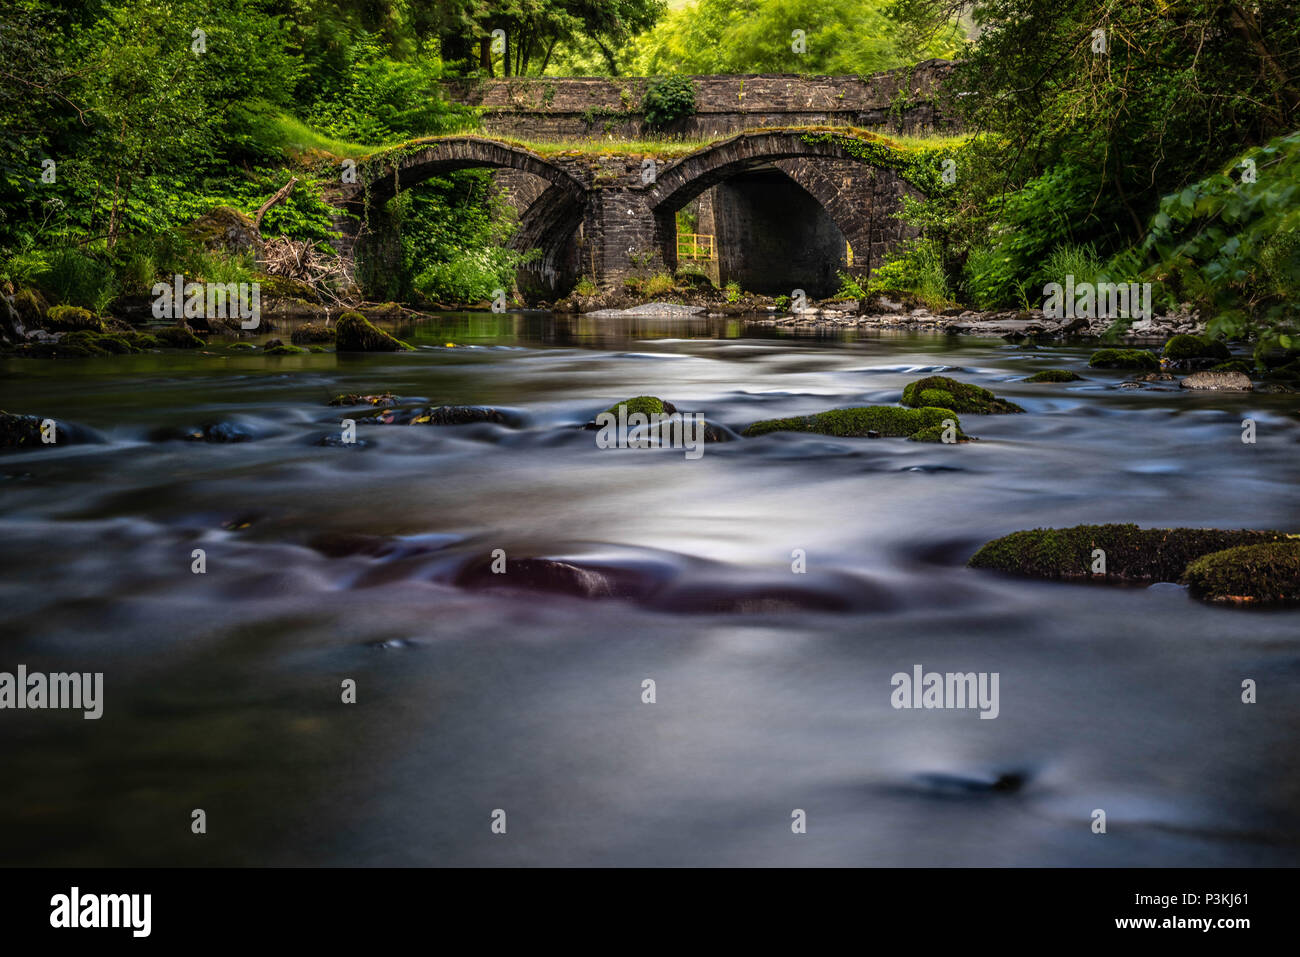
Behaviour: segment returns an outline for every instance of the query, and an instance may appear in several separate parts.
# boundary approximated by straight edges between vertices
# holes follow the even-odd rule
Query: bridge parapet
[[[691,77],[696,87],[696,113],[675,123],[668,131],[689,138],[712,138],[763,126],[836,125],[889,128],[901,131],[954,128],[957,122],[943,106],[944,85],[954,65],[950,60],[929,60],[908,68],[864,76],[739,75]],[[605,136],[634,140],[650,133],[641,106],[653,78],[641,77],[584,78],[526,77],[505,79],[445,81],[442,87],[448,101],[481,108],[484,133],[538,140]]]

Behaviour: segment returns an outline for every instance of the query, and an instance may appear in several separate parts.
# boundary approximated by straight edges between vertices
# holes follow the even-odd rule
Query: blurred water
[[[63,418],[98,430],[107,441],[0,457],[0,669],[104,671],[105,717],[92,723],[76,712],[1,711],[0,864],[518,864],[1153,865],[1295,864],[1300,856],[1300,613],[1206,608],[1175,588],[1122,589],[1012,581],[962,567],[978,543],[1019,528],[1097,522],[1300,529],[1297,397],[1116,390],[1119,374],[1087,371],[1085,346],[1024,350],[1000,341],[897,335],[795,339],[731,321],[625,322],[531,315],[450,315],[400,331],[422,348],[413,355],[266,357],[229,353],[0,364],[0,408]],[[710,446],[698,462],[670,450],[600,450],[580,424],[622,397],[651,393],[737,429],[756,419],[897,399],[905,382],[940,368],[1013,399],[1028,415],[962,418],[979,443],[957,446],[785,434]],[[389,391],[435,403],[490,404],[515,413],[519,426],[361,427],[365,448],[317,447],[347,412],[324,405],[332,393]],[[465,572],[498,547],[512,557],[560,558],[638,583],[628,597],[597,599],[466,586]],[[981,721],[973,710],[893,710],[890,675],[925,670],[1000,673],[1000,717]],[[151,440],[158,428],[238,422],[255,440],[227,445]],[[1029,386],[1022,377],[1046,367],[1076,368],[1085,382]],[[321,546],[325,534],[392,538],[361,551]],[[209,834],[190,834],[191,809],[207,811]],[[1259,704],[1240,703],[1242,679],[1258,681]],[[1257,419],[1257,444],[1239,441],[1244,416]],[[207,550],[207,575],[189,571],[194,547]],[[791,834],[792,809],[807,811],[808,834]],[[357,681],[358,704],[339,702],[343,679]],[[1090,832],[1095,808],[1108,812],[1108,834]],[[791,574],[793,550],[807,552],[807,575]],[[507,811],[507,835],[489,829],[496,808]],[[657,703],[640,702],[644,678],[656,681]]]

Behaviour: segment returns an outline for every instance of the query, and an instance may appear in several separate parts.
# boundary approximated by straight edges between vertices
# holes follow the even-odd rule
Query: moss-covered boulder
[[[635,413],[639,413],[648,416],[656,414],[673,414],[677,412],[676,407],[671,403],[654,396],[643,395],[627,399],[613,405],[604,411],[609,414],[619,415],[620,407],[626,407],[625,415],[629,416]]]
[[[1300,539],[1280,542],[1237,546],[1203,556],[1191,562],[1186,568],[1181,581],[1188,586],[1195,597],[1208,601],[1239,604],[1252,603],[1268,604],[1285,603],[1300,603]]]
[[[296,345],[308,345],[322,343],[331,343],[335,341],[336,332],[334,328],[327,326],[322,323],[308,322],[294,329],[290,336],[291,342]]]
[[[152,349],[156,349],[161,347],[161,341],[155,336],[149,334],[137,332],[121,334],[121,338],[125,339],[132,347],[138,351],[146,351]]]
[[[1038,372],[1024,380],[1029,383],[1062,383],[1082,380],[1082,378],[1072,371],[1059,369],[1049,369]]]
[[[189,237],[211,250],[222,250],[238,254],[255,252],[261,248],[261,235],[252,217],[231,207],[218,206],[188,226],[185,231]]]
[[[339,352],[392,352],[413,350],[411,346],[379,329],[358,312],[348,311],[339,316],[336,325],[336,347]]]
[[[50,307],[45,314],[44,325],[50,331],[83,331],[104,332],[104,322],[85,308],[67,305]]]
[[[914,408],[935,408],[948,409],[959,413],[982,414],[997,414],[1020,413],[1024,411],[1020,406],[996,396],[989,390],[944,376],[930,376],[908,384],[903,390],[902,405]]]
[[[1274,531],[1173,528],[1141,528],[1135,524],[1107,524],[1021,531],[994,540],[981,547],[967,563],[971,567],[1042,579],[1071,580],[1093,579],[1115,582],[1179,581],[1189,563],[1200,557],[1229,548],[1288,540],[1286,533]],[[1099,549],[1104,553],[1104,572],[1094,572],[1099,557],[1093,553]]]
[[[273,343],[268,343],[263,350],[265,355],[278,356],[301,355],[309,354],[307,349],[295,345],[285,344],[279,340],[274,340]]]
[[[207,345],[205,341],[197,336],[187,327],[183,325],[177,325],[156,330],[154,335],[161,344],[167,347],[184,349],[201,348]]]
[[[15,292],[12,304],[15,311],[24,325],[30,328],[36,328],[42,325],[49,308],[45,299],[38,291],[28,288],[20,288]]]
[[[1124,369],[1143,371],[1154,371],[1160,368],[1159,360],[1152,352],[1139,349],[1107,349],[1095,351],[1088,362],[1091,368]]]
[[[955,412],[945,408],[927,408],[912,409],[893,406],[866,406],[828,411],[811,415],[758,421],[748,426],[742,433],[746,438],[782,431],[815,433],[843,437],[908,437],[937,426],[941,428],[945,420],[951,419],[960,431],[960,423]]]
[[[1231,358],[1231,353],[1224,343],[1206,336],[1182,334],[1173,336],[1165,345],[1162,354],[1165,359],[1175,363],[1183,363],[1194,360],[1226,361]]]

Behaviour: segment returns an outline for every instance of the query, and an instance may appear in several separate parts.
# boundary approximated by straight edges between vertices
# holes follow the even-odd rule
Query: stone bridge
[[[716,262],[707,264],[712,278],[723,284],[733,279],[749,290],[776,294],[800,288],[817,297],[832,293],[838,284],[838,270],[867,274],[894,245],[911,234],[895,216],[911,187],[889,162],[880,162],[879,143],[846,130],[829,135],[805,128],[760,128],[731,133],[687,155],[673,158],[618,149],[535,152],[517,144],[481,136],[452,136],[421,141],[363,168],[363,182],[344,198],[359,226],[343,245],[356,250],[361,283],[400,262],[400,244],[386,208],[393,196],[432,177],[467,168],[488,168],[519,217],[512,245],[518,251],[540,250],[540,255],[520,271],[519,286],[532,299],[562,295],[582,275],[609,289],[631,276],[678,268],[677,213],[686,208],[695,219],[694,231],[715,236]],[[787,98],[785,106],[802,108],[783,115],[772,102],[763,116],[827,121],[826,111],[809,116],[805,107],[810,96],[831,97],[838,80],[863,85],[863,78],[784,78],[787,85],[811,84],[804,97]],[[743,77],[701,78],[739,85]],[[562,84],[628,82],[559,80]],[[933,104],[926,99],[921,105],[933,117]],[[849,105],[860,111],[860,98]]]

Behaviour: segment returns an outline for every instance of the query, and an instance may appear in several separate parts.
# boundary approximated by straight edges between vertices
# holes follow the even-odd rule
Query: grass
[[[904,152],[911,152],[959,145],[968,138],[968,134],[956,135],[923,131],[914,134],[896,135],[860,127],[822,125],[753,127],[717,137],[688,139],[669,136],[649,136],[634,140],[616,139],[612,137],[587,137],[540,140],[489,134],[473,129],[413,139],[386,147],[351,147],[374,154],[384,149],[432,144],[447,138],[473,136],[517,147],[543,157],[566,155],[595,156],[607,155],[624,156],[652,155],[661,158],[679,158],[744,134],[780,132],[833,132],[879,142]],[[295,122],[303,130],[309,132],[305,125]],[[329,138],[321,137],[323,143]]]
[[[357,160],[400,144],[363,144],[348,142],[321,133],[295,117],[285,113],[275,113],[263,117],[264,124],[259,132],[267,142],[283,151],[291,159],[315,159],[325,157],[338,159],[351,158]]]

